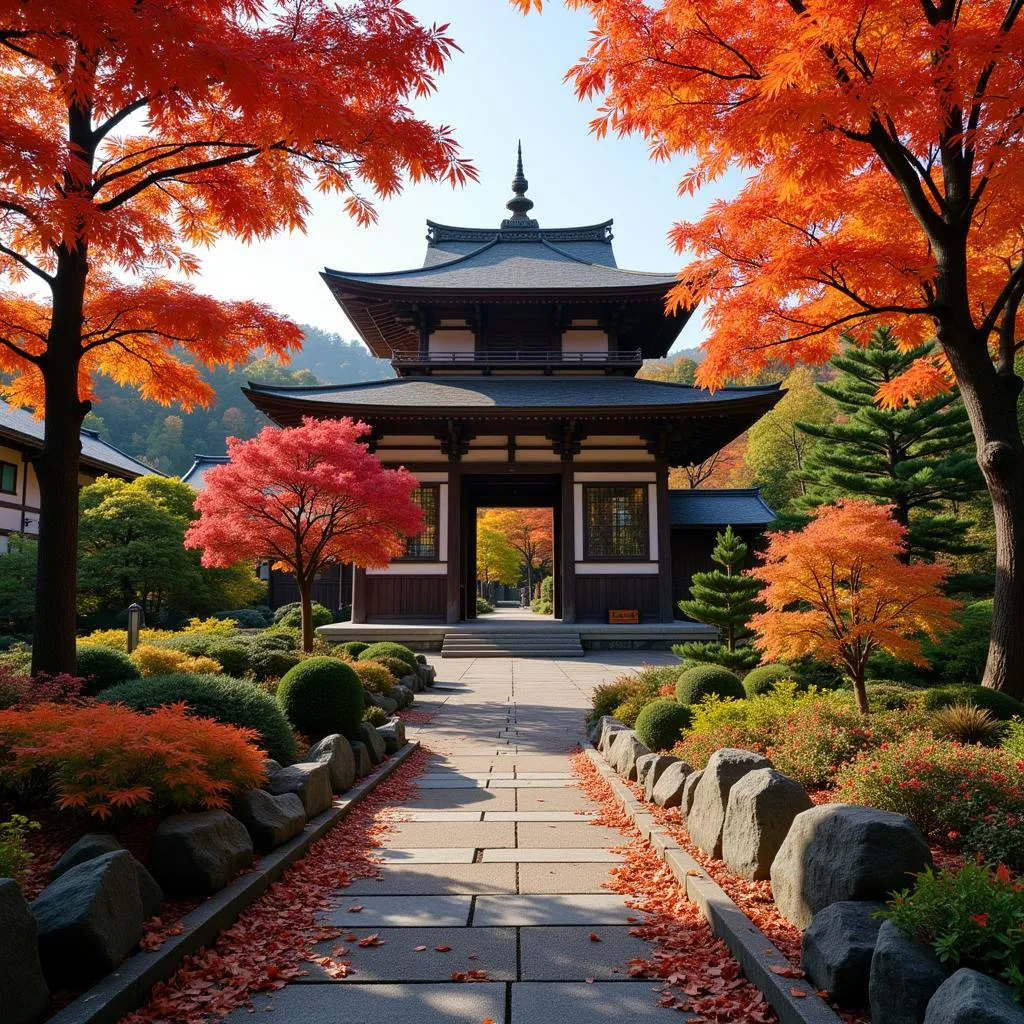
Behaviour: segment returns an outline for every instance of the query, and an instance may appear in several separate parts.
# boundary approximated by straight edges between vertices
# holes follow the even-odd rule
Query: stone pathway
[[[679,1012],[657,1007],[650,981],[633,981],[625,970],[630,958],[649,955],[650,946],[629,934],[635,914],[621,897],[602,887],[623,837],[615,830],[586,821],[593,810],[570,774],[569,753],[581,738],[583,714],[593,686],[641,663],[676,660],[653,652],[610,653],[566,661],[511,659],[437,662],[440,677],[433,691],[418,696],[415,708],[437,711],[431,724],[408,730],[432,750],[427,771],[418,781],[420,799],[394,810],[400,823],[386,841],[382,880],[361,880],[341,891],[325,920],[347,930],[353,973],[340,980],[314,974],[254,1003],[288,1024],[448,1024],[543,1024],[624,1020],[679,1021]],[[252,1019],[250,1009],[230,1015],[232,1024]],[[454,979],[476,971],[480,980],[469,984]],[[376,935],[375,943],[361,948],[358,941]],[[339,943],[324,943],[325,956]]]

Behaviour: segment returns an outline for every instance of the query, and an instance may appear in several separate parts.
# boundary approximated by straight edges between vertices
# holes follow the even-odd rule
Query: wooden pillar
[[[352,608],[351,623],[365,623],[367,619],[367,592],[366,571],[363,567],[353,566]]]
[[[462,616],[462,571],[461,560],[464,525],[462,521],[462,488],[461,469],[457,462],[451,460],[449,464],[448,481],[447,534],[448,540],[447,563],[446,614],[446,622],[450,624],[459,622]]]
[[[575,532],[575,522],[573,464],[571,458],[562,461],[560,535],[561,545],[561,577],[562,593],[561,610],[563,623],[576,623]]]
[[[656,478],[659,588],[659,620],[664,623],[672,622],[674,618],[672,587],[672,571],[671,530],[668,489],[668,464],[659,461]]]

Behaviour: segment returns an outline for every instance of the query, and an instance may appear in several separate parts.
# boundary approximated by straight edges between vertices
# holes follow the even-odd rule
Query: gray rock
[[[652,790],[652,800],[658,807],[677,807],[681,804],[684,787],[692,771],[691,766],[680,760],[672,763],[665,768]]]
[[[417,671],[416,673],[408,673],[400,678],[399,684],[405,687],[414,694],[422,691],[424,685]]]
[[[386,751],[385,742],[371,723],[363,721],[359,726],[359,739],[367,748],[374,765],[381,763],[386,758]]]
[[[694,792],[693,801],[686,819],[687,829],[691,839],[698,848],[717,859],[722,856],[722,836],[730,791],[737,782],[750,772],[771,767],[770,762],[760,754],[733,748],[721,748],[712,755]]]
[[[334,793],[344,793],[354,784],[356,773],[355,761],[349,741],[341,734],[330,734],[309,748],[306,758],[306,762],[315,762],[325,764],[328,769],[331,788]]]
[[[415,695],[409,688],[402,684],[395,684],[392,688],[392,694],[402,708],[406,707],[414,703]]]
[[[55,880],[73,867],[104,854],[121,850],[121,846],[113,836],[105,833],[93,833],[82,837],[66,851],[51,870],[51,881]],[[142,902],[144,919],[160,915],[163,907],[164,897],[161,888],[143,864],[133,857],[136,873],[140,898]]]
[[[605,731],[609,727],[613,729],[622,728],[626,728],[625,724],[609,716],[603,716],[588,724],[588,737],[595,748],[600,750],[601,741]]]
[[[49,999],[49,990],[44,978],[39,954],[36,923],[16,882],[10,878],[0,878],[0,1019],[7,1024],[35,1024],[46,1015]]]
[[[806,928],[815,914],[832,903],[850,900],[886,900],[892,892],[906,888],[913,874],[932,864],[929,845],[914,823],[904,815],[854,805],[828,804],[811,808],[797,815],[772,865],[770,874],[775,903],[784,917],[798,928]]]
[[[308,820],[329,809],[332,803],[331,780],[328,765],[321,762],[302,762],[284,768],[269,780],[266,788],[271,794],[295,793],[302,802]]]
[[[283,766],[277,761],[268,757],[264,761],[264,774],[266,778],[280,770]]]
[[[637,760],[636,765],[637,776],[636,780],[641,787],[643,786],[654,759],[658,755],[651,753],[640,756]]]
[[[394,713],[399,707],[399,703],[397,699],[369,690],[364,690],[364,695],[367,705],[377,706],[390,715]]]
[[[636,781],[637,773],[636,762],[639,757],[652,752],[638,738],[633,730],[621,730],[615,735],[606,757],[620,775],[632,781]]]
[[[817,989],[828,991],[834,1001],[844,1008],[867,1006],[869,980],[872,958],[882,920],[874,915],[885,907],[883,903],[869,901],[845,901],[831,904],[816,915],[802,937],[801,966]]]
[[[659,754],[649,755],[655,759],[650,764],[645,778],[643,782],[645,800],[649,801],[653,800],[654,788],[668,767],[680,760],[671,755]]]
[[[83,836],[64,852],[50,871],[50,881],[55,880],[71,868],[79,864],[99,856],[122,849],[121,845],[114,836],[107,833],[92,833]]]
[[[350,741],[350,745],[352,749],[356,766],[356,773],[358,778],[362,778],[370,774],[373,769],[373,764],[368,750],[365,744],[360,741]]]
[[[969,968],[961,968],[945,981],[934,994],[928,1005],[923,1024],[1024,1024],[1024,1007],[1015,1001],[1012,991],[1007,985]]]
[[[151,845],[150,868],[165,890],[177,896],[205,896],[217,892],[229,883],[237,873],[252,864],[254,854],[253,845],[246,827],[226,811],[215,810],[175,815],[167,818],[155,830]],[[290,770],[285,768],[275,778]]]
[[[738,781],[730,790],[722,836],[722,858],[733,873],[747,879],[760,880],[769,878],[771,865],[783,842],[796,815],[814,806],[805,790],[798,782],[770,767],[750,772]]]
[[[300,798],[295,793],[272,794],[260,789],[253,789],[243,793],[234,800],[232,810],[234,815],[247,829],[254,847],[259,850],[268,850],[276,848],[302,831],[306,820],[305,810]]]
[[[697,787],[704,773],[703,768],[687,776],[682,793],[682,798],[680,804],[679,803],[681,820],[685,823],[692,807]]]
[[[424,687],[428,687],[432,685],[435,677],[435,671],[432,666],[424,664],[420,664],[417,670]]]
[[[112,971],[134,950],[143,934],[143,912],[134,859],[128,851],[116,850],[88,860],[68,870],[47,887],[31,905],[38,933],[39,953],[45,978],[52,987],[69,987],[93,980]]]
[[[950,974],[951,968],[943,965],[930,947],[912,940],[890,921],[884,921],[879,931],[870,967],[869,998],[873,1024],[922,1024],[929,1001]]]
[[[407,743],[404,721],[398,718],[394,718],[384,725],[377,727],[377,731],[384,741],[386,750],[389,755],[395,753]]]
[[[628,726],[616,720],[607,717],[602,720],[604,724],[599,728],[595,745],[601,754],[606,756],[616,733],[627,730]]]

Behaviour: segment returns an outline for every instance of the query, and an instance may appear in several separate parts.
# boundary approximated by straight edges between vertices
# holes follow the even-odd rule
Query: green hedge
[[[679,677],[676,686],[677,701],[681,704],[691,705],[698,703],[705,697],[713,693],[724,698],[744,699],[746,695],[743,684],[738,676],[727,669],[712,665],[696,665],[682,672]]]
[[[207,656],[218,662],[226,675],[240,679],[251,671],[251,656],[249,647],[246,643],[236,640],[224,640],[210,645],[207,649]]]
[[[658,699],[644,706],[637,717],[634,728],[640,741],[652,751],[662,751],[671,749],[680,738],[683,730],[689,727],[692,716],[689,707],[669,699]]]
[[[789,666],[778,664],[765,664],[752,669],[743,676],[742,685],[747,696],[755,696],[770,691],[777,682],[794,678],[793,671]]]
[[[338,733],[352,739],[357,738],[365,707],[363,686],[353,669],[343,661],[329,657],[315,657],[307,659],[288,671],[281,680],[277,692],[278,701],[288,720],[296,729],[311,740],[317,740],[329,734]]]
[[[358,659],[359,655],[370,645],[368,643],[359,641],[349,641],[340,645],[342,650],[349,658]]]
[[[130,680],[139,678],[141,672],[125,653],[114,648],[98,645],[84,644],[77,647],[76,674],[85,680],[82,691],[84,695],[93,695],[111,686]]]
[[[261,745],[270,757],[284,764],[292,764],[297,758],[295,739],[284,714],[273,697],[252,683],[215,675],[181,674],[152,676],[123,683],[105,690],[96,698],[103,703],[121,703],[136,710],[150,710],[162,705],[184,701],[192,714],[213,719],[223,723],[255,729],[261,737]]]
[[[359,660],[368,660],[379,661],[384,657],[399,659],[407,665],[410,672],[415,672],[417,663],[415,654],[410,648],[395,642],[384,641],[371,644],[358,654]]]
[[[970,704],[989,710],[995,718],[1006,721],[1016,716],[1024,716],[1024,704],[1000,691],[981,686],[964,686],[935,687],[925,692],[924,708],[929,711],[957,704]]]
[[[297,601],[280,607],[274,612],[274,621],[276,625],[292,628],[301,628],[301,606]],[[316,602],[312,602],[312,623],[314,627],[333,623],[333,616],[330,610]]]

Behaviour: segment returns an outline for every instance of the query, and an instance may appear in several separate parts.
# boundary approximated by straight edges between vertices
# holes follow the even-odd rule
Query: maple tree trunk
[[[307,580],[298,576],[297,580],[299,589],[301,616],[301,634],[302,650],[307,653],[312,651],[314,638],[311,594],[312,586],[312,580]]]
[[[45,424],[43,449],[31,460],[38,479],[40,502],[32,663],[32,673],[76,673],[76,601],[78,538],[78,481],[80,457],[80,428],[90,404],[79,400],[78,381],[87,261],[83,245],[72,251],[60,250],[54,284],[51,325],[41,366],[45,391]]]

